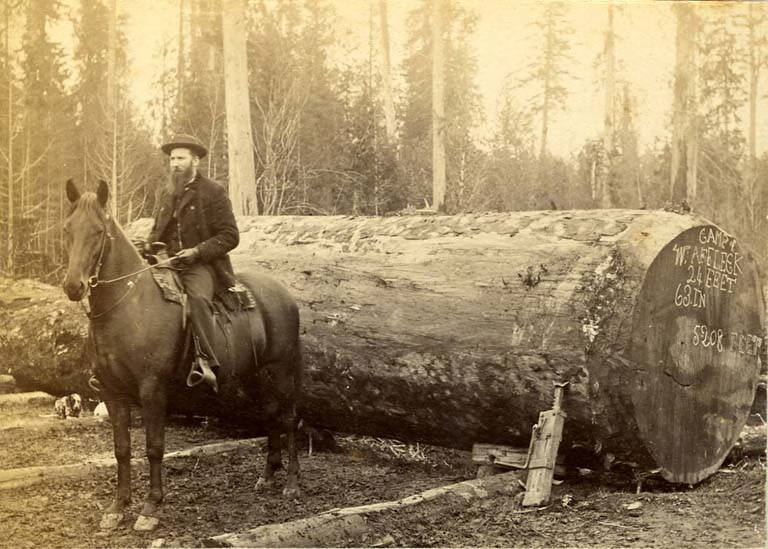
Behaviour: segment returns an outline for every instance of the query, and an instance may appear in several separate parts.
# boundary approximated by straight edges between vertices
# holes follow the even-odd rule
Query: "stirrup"
[[[204,382],[210,385],[216,394],[218,391],[218,386],[216,376],[206,360],[198,357],[193,363],[192,367],[187,377],[186,383],[188,387],[194,387]]]

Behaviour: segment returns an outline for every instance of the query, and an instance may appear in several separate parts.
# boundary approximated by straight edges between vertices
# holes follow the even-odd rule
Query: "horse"
[[[261,491],[275,487],[274,473],[282,467],[282,434],[286,433],[289,462],[283,496],[294,499],[300,497],[297,445],[298,412],[303,365],[299,333],[299,316],[297,304],[287,289],[276,280],[264,274],[240,274],[237,278],[251,290],[257,307],[231,314],[226,330],[220,323],[213,346],[221,363],[218,373],[218,394],[202,393],[203,386],[190,390],[184,386],[185,373],[179,361],[188,356],[182,307],[166,300],[148,270],[152,268],[142,257],[108,209],[109,191],[107,184],[101,181],[96,192],[81,193],[70,179],[65,186],[71,209],[63,227],[69,260],[62,288],[71,301],[82,301],[87,295],[90,305],[90,344],[94,358],[93,366],[113,427],[114,454],[117,462],[117,487],[114,501],[104,510],[100,525],[103,530],[113,529],[123,522],[131,496],[131,449],[130,438],[131,404],[140,406],[146,434],[146,455],[149,463],[150,487],[133,529],[151,531],[159,524],[158,509],[163,499],[162,467],[166,420],[169,408],[189,408],[189,403],[197,403],[197,409],[225,411],[246,410],[245,415],[258,418],[267,434],[267,459],[254,490]]]

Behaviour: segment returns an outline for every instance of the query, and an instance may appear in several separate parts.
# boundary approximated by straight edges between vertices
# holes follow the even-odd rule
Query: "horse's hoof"
[[[157,527],[159,523],[159,519],[156,517],[141,515],[139,515],[134,524],[133,529],[137,531],[152,531]]]
[[[110,530],[114,529],[120,525],[124,519],[124,513],[105,513],[102,517],[100,524],[100,530]]]
[[[259,477],[255,487],[256,492],[260,492],[265,491],[273,488],[275,484],[275,479],[266,479],[263,477]]]
[[[283,490],[283,496],[289,499],[300,499],[301,495],[301,490],[297,487],[290,487],[286,486]]]

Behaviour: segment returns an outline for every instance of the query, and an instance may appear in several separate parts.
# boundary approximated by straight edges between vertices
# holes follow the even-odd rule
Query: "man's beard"
[[[191,166],[185,169],[181,170],[172,169],[168,181],[169,193],[176,195],[182,195],[185,186],[192,178],[194,174],[193,168]]]

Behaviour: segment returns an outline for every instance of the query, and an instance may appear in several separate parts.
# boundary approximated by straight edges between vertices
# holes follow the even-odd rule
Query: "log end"
[[[755,260],[734,238],[713,225],[693,227],[681,233],[664,247],[649,267],[636,301],[629,354],[634,370],[630,396],[638,429],[648,451],[668,481],[693,484],[703,480],[718,469],[737,440],[744,426],[754,399],[764,347],[764,304]]]

